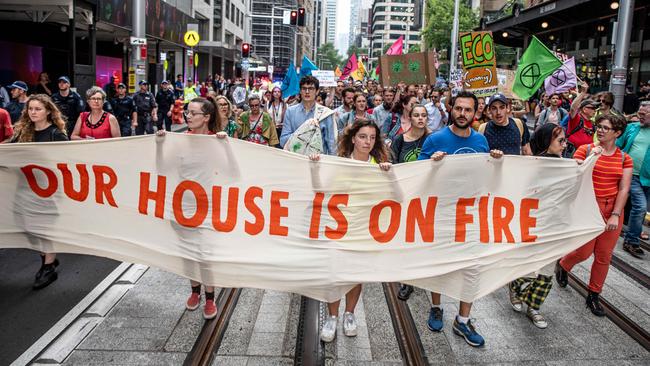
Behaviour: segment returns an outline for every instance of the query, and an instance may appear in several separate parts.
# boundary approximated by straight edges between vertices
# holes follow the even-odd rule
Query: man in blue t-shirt
[[[470,127],[474,117],[478,103],[476,96],[470,92],[464,91],[459,93],[451,102],[452,108],[450,115],[452,124],[448,127],[441,130],[427,137],[417,160],[431,159],[437,161],[442,160],[446,154],[453,154],[489,153],[494,158],[501,158],[504,153],[498,150],[489,150],[488,143],[484,136],[476,132]],[[477,333],[469,318],[472,304],[460,301],[459,313],[455,318],[453,326],[454,333],[464,337],[467,343],[475,347],[481,347],[485,343],[483,337]],[[429,330],[440,332],[443,327],[443,312],[441,308],[441,294],[432,292],[432,305],[428,321]],[[400,296],[409,291],[403,287],[400,291]]]
[[[508,155],[533,155],[529,145],[530,135],[529,131],[525,123],[521,120],[516,120],[510,117],[511,111],[509,100],[502,94],[498,93],[490,98],[488,107],[492,120],[482,126],[479,130],[486,138],[490,149],[497,149],[502,151]]]

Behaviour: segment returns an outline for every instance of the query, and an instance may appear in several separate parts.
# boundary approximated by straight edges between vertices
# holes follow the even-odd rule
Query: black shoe
[[[599,294],[591,291],[590,290],[586,300],[586,305],[591,311],[594,315],[601,317],[605,316],[605,311],[600,303],[599,296]]]
[[[55,263],[50,264],[42,266],[37,273],[33,287],[33,289],[41,289],[47,286],[53,282],[57,280],[58,276],[55,265],[57,265],[56,260]]]
[[[645,255],[645,252],[641,249],[639,245],[633,245],[626,242],[624,242],[623,247],[624,250],[636,258],[641,259],[643,259]]]
[[[408,300],[410,296],[413,292],[414,291],[413,286],[404,284],[402,284],[398,293],[398,299],[404,301]]]
[[[560,287],[565,288],[568,284],[568,272],[561,267],[559,259],[556,263],[555,270],[555,277]]]

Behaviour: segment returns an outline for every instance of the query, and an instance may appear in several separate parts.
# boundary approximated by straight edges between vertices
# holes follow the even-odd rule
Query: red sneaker
[[[199,307],[200,303],[200,295],[199,293],[195,293],[193,292],[187,300],[186,304],[186,308],[191,311],[195,310]]]
[[[215,318],[217,314],[217,309],[216,304],[214,300],[206,300],[203,313],[204,317],[206,320]]]

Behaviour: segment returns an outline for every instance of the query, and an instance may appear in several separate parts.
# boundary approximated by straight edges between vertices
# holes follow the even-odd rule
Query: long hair
[[[392,113],[396,113],[402,115],[404,112],[404,105],[408,104],[411,99],[416,97],[412,96],[408,94],[405,93],[401,95],[398,101],[394,102],[394,105],[391,111]]]
[[[216,102],[214,102],[214,98],[210,96],[206,97],[208,98],[199,97],[192,99],[189,103],[196,103],[201,104],[201,111],[207,115],[209,115],[208,130],[213,133],[216,133],[218,128],[217,121],[218,123],[217,116],[218,114]]]
[[[233,109],[232,105],[228,99],[224,96],[218,96],[215,98],[211,99],[216,109],[215,114],[216,128],[220,131],[224,129],[227,126],[228,120],[222,122],[219,114],[218,105],[219,102],[222,101],[226,102],[228,105],[227,119],[230,119],[233,113]]]
[[[375,158],[376,161],[380,163],[389,161],[389,153],[381,138],[381,131],[374,121],[366,119],[357,119],[353,124],[346,128],[344,130],[338,141],[338,156],[345,157],[350,157],[354,149],[354,145],[352,142],[353,137],[358,133],[361,128],[366,127],[370,127],[374,128],[376,135],[375,143],[371,150],[370,155]]]
[[[35,94],[28,97],[25,107],[20,117],[15,126],[15,134],[17,137],[16,141],[21,142],[34,142],[35,127],[34,122],[30,119],[28,111],[30,103],[34,101],[37,101],[43,104],[45,108],[49,113],[47,117],[47,121],[52,124],[63,133],[66,134],[65,124],[66,124],[59,109],[53,102],[49,96],[45,94]]]

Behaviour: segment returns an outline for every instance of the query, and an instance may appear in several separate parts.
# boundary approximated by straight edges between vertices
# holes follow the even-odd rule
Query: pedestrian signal
[[[297,25],[298,17],[298,13],[296,10],[292,10],[290,16],[290,25],[296,26]]]
[[[298,9],[297,20],[297,25],[300,26],[305,26],[305,8],[300,8]]]
[[[242,58],[248,58],[250,55],[250,44],[248,43],[242,43],[242,50],[241,48],[242,54]]]

